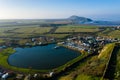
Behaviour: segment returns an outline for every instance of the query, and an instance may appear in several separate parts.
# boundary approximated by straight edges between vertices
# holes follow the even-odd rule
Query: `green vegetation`
[[[89,75],[85,75],[81,73],[80,74],[80,69],[85,66],[86,63],[87,65],[88,61],[94,56],[90,56],[86,58],[78,63],[78,64],[75,68],[71,69],[63,75],[59,77],[59,80],[76,80],[77,77],[77,80],[83,80],[85,79],[81,77],[80,79],[78,76],[82,76],[85,77]],[[92,78],[93,78],[93,77],[92,76]]]
[[[87,54],[89,53],[86,53],[82,54],[76,58],[72,60],[61,66],[55,69],[54,69],[57,73],[63,71],[67,68],[74,64],[75,63],[79,61],[89,55]]]
[[[48,72],[48,70],[33,70],[32,68],[32,72],[30,72],[30,69],[20,68],[9,65],[7,61],[8,61],[8,59],[9,55],[13,54],[15,51],[15,50],[11,48],[7,48],[7,49],[2,50],[2,52],[0,52],[0,66],[1,66],[8,69],[19,72],[27,73],[31,73],[40,72]]]
[[[82,74],[80,76],[79,74],[75,80],[99,80],[99,78],[98,77],[90,76]]]
[[[48,32],[53,28],[51,27],[39,27],[35,25],[36,26],[21,26],[7,27],[0,27],[0,37],[15,37],[24,38],[34,36],[44,35],[43,34]]]
[[[17,33],[28,34],[32,34],[31,33],[33,34],[36,33],[40,34],[48,32],[52,27],[21,27],[23,28],[18,28],[14,30],[13,30],[10,32]]]
[[[114,38],[120,38],[120,30],[114,30],[111,28],[104,28],[105,30],[101,32],[98,33],[99,36],[104,36]]]
[[[120,30],[115,30],[113,31],[112,31],[107,35],[112,37],[115,38],[120,38]]]
[[[54,34],[54,31],[53,34],[49,34],[49,31],[54,27],[39,27],[39,25],[27,25],[25,26],[20,26],[4,27],[0,27],[0,37],[14,37],[25,38],[38,36],[42,35],[54,37],[59,38],[65,38],[65,37],[70,35],[72,34],[71,33],[78,32],[96,32],[100,31],[99,27],[95,26],[85,25],[71,25],[63,26],[59,26],[58,29],[55,30],[55,33],[62,33],[62,34]],[[120,38],[120,30],[115,30],[110,27],[108,27],[103,29],[106,29],[98,33],[99,36],[103,36],[116,38]],[[70,33],[70,34],[64,34],[63,33],[67,33],[66,32]]]
[[[5,27],[0,27],[1,28],[0,31],[0,37],[14,37],[25,38],[37,36],[43,35],[48,36],[59,38],[66,38],[64,37],[71,35],[69,34],[44,34],[47,33],[54,27],[40,27],[37,25],[27,25],[25,26],[19,26]],[[99,31],[99,28],[95,26],[80,25],[76,26],[78,25],[69,25],[67,26],[60,26],[55,32],[55,33],[58,32],[62,33],[63,32],[72,32],[70,33],[75,32],[95,32]]]
[[[112,29],[110,28],[103,28],[106,29],[98,34],[98,35],[105,36],[107,36],[110,31],[111,33]]]
[[[0,57],[1,61],[0,59],[0,65],[3,67],[14,71],[26,73],[30,73],[42,72],[46,72],[53,71],[54,69],[55,73],[58,73],[65,70],[65,69],[69,67],[83,58],[87,56],[87,53],[83,55],[81,55],[78,57],[72,60],[61,66],[57,68],[53,69],[49,70],[51,69],[47,70],[38,70],[32,69],[26,68],[28,69],[24,68],[21,68],[9,65],[7,61],[7,60],[9,56],[10,55],[14,53],[16,51],[14,49],[10,48],[5,48],[7,49],[3,49],[1,53],[0,51]],[[30,72],[30,71],[31,71],[32,72]]]
[[[1,61],[0,59],[0,65],[4,67],[7,66],[8,66],[8,64],[7,60],[9,55],[15,52],[16,51],[11,48],[7,48],[7,49],[2,50],[2,52],[0,52],[0,57]]]
[[[114,62],[113,60],[112,66],[115,66],[112,68],[116,71],[114,72],[113,70],[114,78],[115,80],[119,80],[120,78],[120,43],[117,43],[118,45],[117,44],[113,53],[115,56],[113,58]]]
[[[5,41],[2,39],[0,39],[0,43],[4,43]]]
[[[73,28],[71,27],[75,28],[73,27],[78,28],[85,28],[88,29],[86,28],[91,29],[89,28],[94,29],[98,28],[98,26],[84,25],[67,25],[65,26],[58,26],[61,27],[69,27]]]
[[[101,52],[98,56],[98,59],[106,59],[107,61],[107,59],[111,54],[115,46],[115,43],[111,43],[113,44],[108,44],[103,48]]]
[[[49,30],[50,32],[53,27],[38,27],[38,25],[34,25],[30,26],[22,26],[4,27],[0,27],[0,37],[14,37],[23,38],[34,37],[44,35],[42,36],[47,36],[54,37],[58,39],[63,39],[74,34],[71,33],[78,32],[97,32],[96,35],[104,37],[116,38],[120,38],[120,30],[115,30],[110,27],[104,28],[104,30],[100,32],[98,31],[100,31],[99,27],[94,26],[80,25],[75,25],[61,26],[56,29],[55,33],[49,34]],[[104,47],[103,48],[99,54],[99,55],[92,56],[91,58],[87,59],[88,60],[84,62],[79,64],[74,70],[70,72],[68,71],[67,75],[64,75],[59,78],[59,80],[100,80],[103,75],[104,75],[106,70],[108,66],[109,61],[112,53],[116,53],[117,54],[117,58],[116,62],[117,62],[115,66],[115,75],[114,73],[115,79],[120,79],[120,47],[117,47],[117,51],[115,52],[113,52],[115,45],[115,43],[110,43],[112,44],[108,44]],[[65,64],[54,69],[46,70],[36,70],[29,68],[20,68],[9,65],[7,61],[9,56],[15,52],[15,50],[11,48],[7,48],[7,49],[0,50],[3,52],[0,52],[0,66],[1,66],[8,69],[19,72],[28,73],[35,73],[39,72],[46,73],[50,71],[54,71],[56,73],[60,73],[58,72],[64,71],[69,67],[75,63],[79,62],[81,60],[91,54],[86,53],[82,54],[76,58],[70,61]],[[31,41],[31,39],[22,39],[17,42],[22,45],[26,43]],[[4,43],[4,40],[2,39],[0,39],[0,43]],[[68,32],[70,34],[64,34],[64,32]]]
[[[6,48],[8,49],[4,49],[0,54],[3,56],[7,56],[15,52],[15,50],[11,48]]]
[[[46,36],[53,37],[61,39],[65,38],[71,34],[46,34]]]
[[[0,27],[0,33],[2,33],[9,30],[15,29],[17,27]]]
[[[110,58],[115,45],[116,44],[113,43],[106,45],[102,50],[100,54],[92,57],[86,61],[82,63],[81,61],[80,66],[76,67],[78,68],[68,74],[66,75],[61,76],[59,80],[100,80],[104,73],[104,71],[105,71]]]
[[[70,26],[61,26],[54,32],[95,32],[99,31],[99,28],[95,26],[74,26],[68,25]]]

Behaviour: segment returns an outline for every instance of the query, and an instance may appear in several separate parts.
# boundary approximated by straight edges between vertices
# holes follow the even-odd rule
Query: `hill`
[[[81,23],[92,22],[93,20],[89,18],[76,16],[77,15],[72,15],[74,16],[71,16],[67,19],[70,20],[74,23]]]

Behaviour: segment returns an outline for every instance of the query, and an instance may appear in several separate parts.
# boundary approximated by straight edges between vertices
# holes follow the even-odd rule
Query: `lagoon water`
[[[8,63],[13,66],[25,68],[29,68],[31,67],[33,69],[52,69],[60,66],[63,65],[69,61],[79,56],[80,54],[80,53],[69,49],[62,47],[57,48],[59,49],[55,49],[53,48],[57,45],[53,44],[49,44],[51,45],[42,46],[38,46],[29,48],[15,48],[16,52],[14,54],[10,55],[8,59]]]

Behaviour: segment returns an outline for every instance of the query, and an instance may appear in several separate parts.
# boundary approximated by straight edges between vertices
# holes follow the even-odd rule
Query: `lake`
[[[24,68],[29,68],[31,67],[33,69],[52,69],[60,66],[63,65],[69,61],[81,55],[80,54],[80,53],[76,51],[71,50],[63,47],[60,47],[56,49],[53,47],[57,46],[54,44],[49,44],[51,45],[42,46],[30,47],[32,48],[28,47],[30,48],[19,48],[21,47],[15,48],[16,52],[14,54],[10,55],[8,59],[8,63],[13,66]]]

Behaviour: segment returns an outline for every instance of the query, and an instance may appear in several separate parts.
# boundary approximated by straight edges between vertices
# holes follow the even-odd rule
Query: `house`
[[[53,76],[54,72],[51,72],[49,74],[51,78]]]
[[[38,75],[39,74],[34,74],[33,78],[34,77],[35,79]]]
[[[25,76],[23,74],[17,74],[16,79],[21,79]]]
[[[10,74],[6,73],[2,75],[2,80],[6,80],[6,77],[7,79],[9,75]]]
[[[117,29],[120,29],[120,26],[117,26]]]

